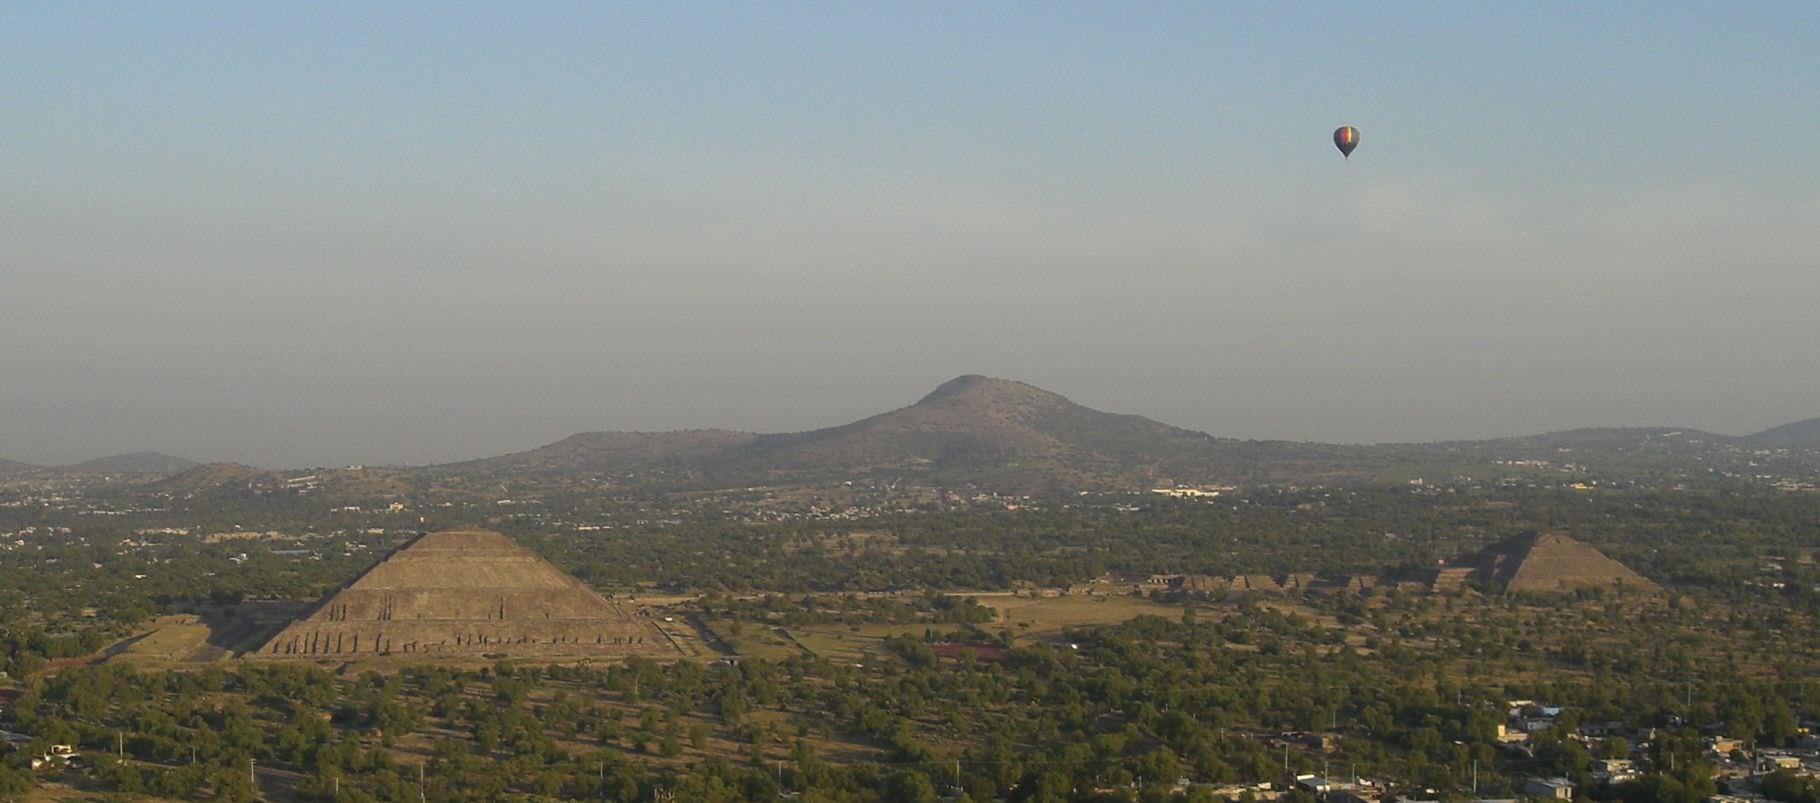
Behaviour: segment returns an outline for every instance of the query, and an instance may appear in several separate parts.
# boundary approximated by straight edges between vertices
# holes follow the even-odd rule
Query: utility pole
[[[1476,758],[1472,761],[1472,767],[1471,786],[1474,797],[1477,798],[1477,772],[1478,762]]]
[[[256,760],[252,758],[249,758],[249,780],[256,793],[258,788],[256,777]]]

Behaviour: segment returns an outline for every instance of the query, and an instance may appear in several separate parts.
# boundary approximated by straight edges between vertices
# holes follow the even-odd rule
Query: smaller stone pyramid
[[[1442,573],[1465,571],[1471,582],[1482,587],[1501,587],[1511,592],[1569,592],[1583,588],[1601,587],[1640,591],[1657,591],[1658,586],[1595,548],[1563,534],[1530,531],[1505,539],[1478,552],[1455,560]]]
[[[322,659],[385,656],[455,657],[508,656],[572,656],[675,655],[678,649],[647,617],[627,613],[622,607],[500,533],[483,530],[451,530],[420,535],[394,551],[343,588],[330,594],[307,615],[291,623],[258,650],[256,657]]]

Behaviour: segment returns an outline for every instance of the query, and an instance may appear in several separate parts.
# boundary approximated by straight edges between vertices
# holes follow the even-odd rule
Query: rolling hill
[[[2,459],[0,459],[0,475],[28,472],[38,470],[40,467],[24,463]]]
[[[1741,439],[1752,445],[1771,448],[1787,448],[1820,449],[1820,417],[1779,426]]]
[[[155,452],[139,452],[99,458],[63,467],[63,472],[93,474],[148,474],[175,475],[195,468],[202,464],[185,459]]]
[[[145,486],[149,490],[176,493],[216,492],[225,489],[248,490],[276,487],[282,480],[281,474],[237,463],[208,463],[157,481]]]
[[[755,434],[722,430],[684,430],[668,432],[596,432],[580,433],[532,450],[496,457],[432,467],[434,473],[620,473],[654,469],[679,468],[747,444],[759,437]]]

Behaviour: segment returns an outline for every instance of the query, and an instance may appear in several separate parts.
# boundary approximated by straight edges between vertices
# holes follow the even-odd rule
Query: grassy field
[[[194,614],[176,614],[154,618],[149,630],[109,648],[110,658],[126,659],[141,665],[200,662],[218,660],[229,655],[227,651],[209,644],[211,628]]]
[[[886,638],[905,634],[919,636],[931,627],[939,631],[953,626],[913,624],[876,624],[844,625],[831,624],[794,627],[788,630],[796,642],[817,655],[834,661],[856,664],[865,664],[885,650],[884,642]]]
[[[980,603],[994,609],[999,617],[989,628],[1009,628],[1018,642],[1057,639],[1066,628],[1118,624],[1144,614],[1175,618],[1181,617],[1182,607],[1129,596],[1098,596],[1074,595],[1050,597],[1034,597],[981,594],[976,596]]]
[[[228,608],[211,608],[199,613],[173,614],[157,617],[143,630],[106,648],[102,654],[108,659],[128,660],[140,666],[169,668],[180,665],[195,665],[227,660],[247,650],[255,649],[293,617],[308,608],[307,604],[283,602],[248,602]]]
[[[714,635],[740,655],[775,660],[803,653],[803,648],[797,645],[784,629],[756,622],[745,621],[739,622],[725,618],[715,618],[704,622]]]

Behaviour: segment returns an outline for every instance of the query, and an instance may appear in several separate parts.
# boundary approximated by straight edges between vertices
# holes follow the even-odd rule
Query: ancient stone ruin
[[[1566,592],[1584,588],[1609,588],[1642,593],[1658,591],[1658,586],[1595,548],[1564,534],[1530,531],[1504,539],[1476,553],[1458,558],[1438,570],[1432,581],[1437,591],[1455,590],[1470,581],[1482,588],[1503,587],[1506,591],[1537,593]]]
[[[396,656],[431,658],[492,656],[607,657],[638,654],[656,657],[679,654],[677,646],[647,616],[629,611],[500,533],[483,530],[452,530],[421,535],[405,544],[343,588],[330,594],[307,615],[286,627],[256,651],[256,657],[314,659]]]

